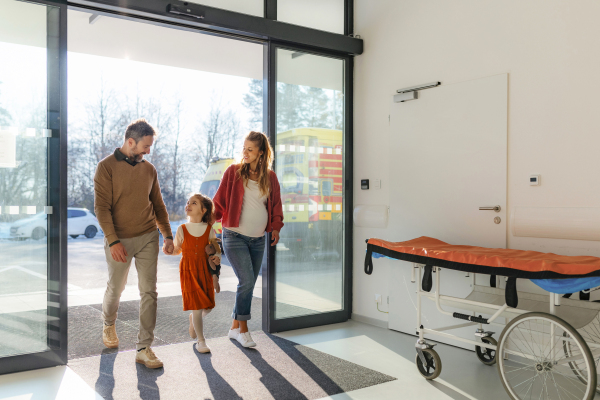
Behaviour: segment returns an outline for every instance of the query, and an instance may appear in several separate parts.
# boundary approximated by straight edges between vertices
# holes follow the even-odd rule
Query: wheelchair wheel
[[[440,358],[438,354],[435,350],[431,349],[423,349],[422,351],[424,356],[426,360],[426,365],[424,365],[420,358],[417,352],[416,359],[416,364],[419,371],[422,376],[427,379],[430,380],[437,378],[440,374],[442,369],[442,363]]]
[[[491,349],[479,346],[476,346],[476,353],[478,358],[483,364],[488,365],[492,365],[496,363],[496,350]],[[495,339],[491,337],[485,337],[481,339],[483,343],[489,344],[497,346],[497,343]]]
[[[591,346],[591,344],[600,345],[600,314],[598,314],[592,321],[585,326],[577,329],[577,330],[588,345]],[[579,370],[579,362],[572,362],[570,365],[573,372],[579,379],[585,379]],[[594,357],[594,361],[597,374],[599,370],[600,355],[596,349],[598,347],[589,347],[592,351],[596,350],[596,354],[592,353]],[[568,356],[574,351],[569,342],[565,342],[564,347],[565,354]],[[600,393],[600,382],[597,382],[596,392]]]
[[[595,395],[597,378],[595,366],[591,351],[581,336],[572,326],[556,316],[545,313],[533,312],[518,316],[508,323],[501,334],[497,351],[497,363],[502,382],[511,399],[516,400],[535,398],[554,398],[591,400]],[[572,363],[577,363],[580,376],[574,375],[571,367]],[[564,351],[565,342],[569,342],[570,356]]]

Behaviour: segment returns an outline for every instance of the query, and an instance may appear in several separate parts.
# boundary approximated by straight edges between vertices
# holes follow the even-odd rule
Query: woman
[[[222,220],[224,251],[239,281],[232,315],[233,321],[228,337],[235,339],[244,347],[252,347],[256,346],[248,330],[247,322],[251,317],[250,311],[254,287],[261,267],[265,246],[265,232],[271,232],[271,246],[275,246],[279,240],[279,232],[283,226],[283,214],[279,183],[276,175],[271,169],[273,158],[273,151],[265,134],[252,131],[245,138],[241,162],[230,166],[225,172],[218,190],[213,199],[216,220]]]

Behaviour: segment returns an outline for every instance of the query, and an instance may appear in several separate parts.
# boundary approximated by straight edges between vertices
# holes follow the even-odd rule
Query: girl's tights
[[[197,337],[197,342],[202,342],[206,340],[203,334],[203,317],[210,313],[211,309],[203,309],[199,310],[192,310],[192,321]]]

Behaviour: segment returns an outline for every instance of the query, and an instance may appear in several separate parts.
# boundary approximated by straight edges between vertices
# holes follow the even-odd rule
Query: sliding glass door
[[[0,0],[0,128],[0,373],[38,368],[66,363],[66,278],[61,260],[65,258],[63,213],[60,204],[64,172],[60,162],[64,159],[65,93],[63,84],[65,45],[64,31],[66,6],[51,2],[44,4],[10,0]]]
[[[271,58],[271,118],[270,132],[275,151],[275,168],[281,187],[285,227],[280,232],[281,242],[270,252],[269,279],[269,313],[268,330],[272,332],[344,321],[349,318],[351,273],[346,241],[348,235],[350,200],[347,195],[351,169],[348,144],[347,115],[348,98],[345,92],[350,60],[288,47],[270,46]]]

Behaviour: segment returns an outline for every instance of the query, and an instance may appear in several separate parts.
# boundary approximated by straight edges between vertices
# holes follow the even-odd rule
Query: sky
[[[117,92],[135,94],[138,89],[142,96],[147,95],[161,96],[167,103],[172,103],[175,98],[181,98],[183,102],[185,125],[189,134],[209,111],[215,95],[238,114],[243,128],[252,128],[247,122],[250,116],[242,103],[244,94],[248,91],[249,78],[213,73],[115,58],[111,58],[79,53],[68,52],[68,114],[70,123],[80,120],[83,116],[83,105],[99,90],[102,78],[107,86],[112,88]],[[0,62],[0,107],[8,109],[13,117],[12,125],[24,129],[29,111],[34,104],[45,105],[46,91],[46,53],[44,48],[0,42],[0,60],[10,60],[10,62]]]

